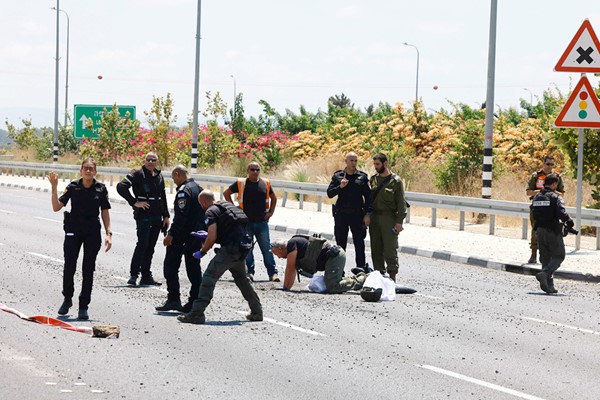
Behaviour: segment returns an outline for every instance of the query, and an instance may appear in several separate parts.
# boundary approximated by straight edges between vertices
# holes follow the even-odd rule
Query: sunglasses
[[[87,171],[94,171],[95,169],[95,167],[91,166],[84,166],[83,165],[82,170]]]
[[[553,166],[556,164],[552,163],[545,163],[546,166]]]
[[[158,160],[154,158],[146,158],[146,161],[149,162],[157,162]]]
[[[260,171],[260,168],[249,168],[249,171],[256,172]]]

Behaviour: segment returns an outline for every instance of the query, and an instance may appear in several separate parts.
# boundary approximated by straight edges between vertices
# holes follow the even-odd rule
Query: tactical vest
[[[322,250],[325,245],[327,245],[327,240],[323,238],[310,236],[308,235],[298,234],[291,237],[301,237],[307,239],[309,242],[306,252],[303,258],[296,260],[296,269],[305,271],[311,273],[316,273],[317,269],[317,261]]]
[[[217,242],[222,243],[222,241],[231,231],[235,225],[240,225],[245,226],[248,222],[248,218],[244,212],[238,207],[226,201],[218,201],[213,204],[218,207],[222,212],[217,222],[218,234]]]
[[[238,193],[237,199],[239,208],[243,209],[244,208],[243,204],[243,200],[244,190],[247,178],[238,178],[237,183]],[[270,199],[269,195],[270,189],[270,181],[265,178],[259,178],[258,185],[260,186],[262,180],[266,186],[266,190],[265,209],[268,211],[270,207]]]
[[[560,230],[560,223],[556,215],[555,216],[557,196],[551,191],[545,189],[535,195],[530,207],[535,223],[534,229],[542,227],[554,230]]]

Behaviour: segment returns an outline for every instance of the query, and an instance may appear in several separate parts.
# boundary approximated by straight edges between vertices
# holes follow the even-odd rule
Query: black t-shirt
[[[304,257],[308,247],[309,241],[302,237],[292,237],[287,243],[287,250],[288,254],[293,251],[298,250],[296,259],[301,259]]]
[[[267,211],[266,207],[267,189],[266,183],[261,179],[257,182],[253,182],[246,178],[245,183],[243,197],[243,211],[248,216],[249,222],[264,222],[264,215]],[[235,182],[228,187],[232,193],[238,193],[238,183]],[[269,189],[269,195],[273,192],[271,186]]]
[[[73,181],[68,185],[63,193],[59,198],[59,202],[66,206],[71,199],[71,213],[73,217],[78,217],[86,219],[94,219],[99,217],[99,210],[110,209],[111,207],[108,198],[108,193],[105,185],[95,180],[90,188],[86,188],[83,184],[83,179],[77,181]]]
[[[216,204],[212,204],[205,212],[205,220],[204,220],[207,230],[211,224],[217,224],[217,238],[216,243],[224,245],[233,242],[239,242],[246,233],[246,229],[244,225],[236,224],[231,227],[228,232],[222,232],[224,224],[219,222],[220,217],[226,212]]]

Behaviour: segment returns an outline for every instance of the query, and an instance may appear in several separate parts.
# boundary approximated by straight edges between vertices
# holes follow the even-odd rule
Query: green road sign
[[[83,139],[85,138],[98,139],[98,128],[105,109],[109,112],[114,107],[111,105],[86,105],[76,104],[74,107],[74,129],[73,131],[75,139]],[[131,119],[136,119],[136,110],[135,106],[125,106],[117,105],[119,113],[124,118],[129,111]],[[93,124],[91,129],[88,128],[88,120],[92,120]]]

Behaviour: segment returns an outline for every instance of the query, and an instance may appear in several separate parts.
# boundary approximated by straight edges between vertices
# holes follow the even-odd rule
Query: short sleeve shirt
[[[66,206],[70,199],[71,203],[71,213],[75,216],[87,218],[98,218],[100,210],[109,209],[111,208],[108,198],[108,192],[104,184],[100,183],[95,180],[90,188],[85,188],[82,178],[80,180],[71,182],[59,198],[59,202]]]
[[[292,237],[287,243],[287,250],[288,254],[293,251],[297,249],[297,259],[301,259],[304,257],[308,247],[309,241],[302,237]]]
[[[271,186],[269,189],[269,193],[266,193],[267,188],[266,183],[262,180],[255,182],[246,179],[245,181],[243,199],[243,209],[245,214],[247,215],[250,222],[264,222],[264,215],[266,211],[265,203],[267,195],[269,195],[274,192]],[[237,193],[238,191],[237,181],[229,186],[229,190],[233,193]]]

